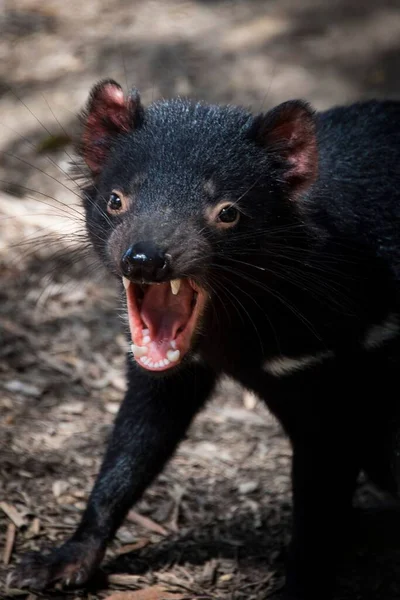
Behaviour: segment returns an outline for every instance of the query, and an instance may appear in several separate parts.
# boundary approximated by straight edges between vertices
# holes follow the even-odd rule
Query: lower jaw
[[[184,351],[177,348],[177,341],[173,340],[172,342],[167,342],[169,348],[167,349],[160,350],[164,343],[150,342],[152,353],[151,351],[152,357],[150,357],[146,354],[142,355],[143,347],[132,344],[131,349],[133,355],[137,363],[146,370],[153,371],[165,371],[177,366],[181,363],[188,350]],[[154,357],[155,354],[159,356]]]
[[[192,349],[195,333],[205,307],[206,301],[206,294],[204,291],[196,290],[197,299],[191,315],[184,330],[180,331],[175,339],[153,340],[150,339],[150,331],[142,322],[140,327],[137,317],[134,319],[130,319],[131,339],[136,340],[137,344],[134,341],[131,345],[131,351],[136,363],[145,370],[155,373],[164,373],[168,371],[174,371],[185,359]],[[128,299],[128,314],[131,307]]]
[[[156,372],[164,372],[173,370],[181,364],[182,360],[177,361],[172,363],[166,359],[159,361],[155,363],[149,362],[144,362],[143,357],[140,359],[136,359],[137,364],[138,364],[147,371]],[[159,363],[161,362],[164,364]]]

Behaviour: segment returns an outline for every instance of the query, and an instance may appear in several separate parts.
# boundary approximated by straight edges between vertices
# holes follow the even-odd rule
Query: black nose
[[[167,259],[165,253],[153,243],[149,242],[140,242],[131,246],[122,257],[121,264],[121,269],[124,276],[128,278],[151,282],[162,280],[165,277],[167,269]]]

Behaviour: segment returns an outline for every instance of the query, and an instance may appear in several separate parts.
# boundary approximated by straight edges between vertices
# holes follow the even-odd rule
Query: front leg
[[[328,429],[323,435],[305,438],[294,441],[292,474],[293,496],[293,525],[292,540],[289,552],[286,582],[286,598],[296,600],[327,600],[331,597],[337,561],[340,551],[340,545],[345,546],[351,509],[351,503],[359,468],[359,463],[356,455],[357,449],[339,430],[334,437]]]
[[[206,368],[197,364],[192,364],[172,375],[161,379],[153,376],[134,365],[129,366],[128,390],[117,416],[113,433],[99,474],[78,528],[71,538],[59,548],[46,555],[36,553],[25,556],[11,579],[10,585],[38,589],[43,589],[58,582],[64,585],[82,585],[89,579],[103,558],[107,544],[123,520],[132,504],[137,501],[154,478],[162,469],[184,435],[193,417],[211,393],[216,376]]]

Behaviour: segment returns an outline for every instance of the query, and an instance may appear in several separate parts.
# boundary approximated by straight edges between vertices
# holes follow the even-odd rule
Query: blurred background
[[[124,338],[118,300],[109,279],[87,249],[76,183],[69,179],[68,169],[74,153],[70,142],[77,130],[77,116],[94,82],[111,76],[125,88],[138,87],[145,103],[161,97],[190,96],[213,102],[242,104],[258,112],[290,98],[302,97],[319,109],[367,98],[400,98],[400,0],[270,0],[136,1],[130,0],[0,1],[0,480],[0,596],[7,571],[24,551],[55,544],[70,534],[77,523],[95,475],[112,422],[124,391]],[[118,590],[143,591],[130,599],[182,598],[265,599],[282,585],[283,544],[287,542],[290,517],[290,449],[278,426],[257,401],[226,381],[206,410],[197,418],[175,458],[132,513],[111,546],[107,570],[113,574],[106,585],[90,594],[91,599],[108,597]],[[396,599],[400,592],[398,533],[396,520],[369,516],[350,563],[344,567],[337,598]],[[357,502],[363,507],[383,500],[365,484],[360,487]]]

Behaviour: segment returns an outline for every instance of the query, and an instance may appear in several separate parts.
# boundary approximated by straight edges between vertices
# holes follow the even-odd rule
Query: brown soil
[[[93,83],[104,76],[137,85],[146,101],[162,96],[191,95],[210,101],[242,103],[261,110],[296,95],[308,99],[318,108],[366,97],[400,97],[400,9],[397,1],[322,0],[152,1],[18,1],[0,3],[0,127],[1,135],[0,180],[0,501],[8,504],[0,513],[0,550],[6,547],[7,530],[11,552],[9,564],[0,564],[0,596],[5,596],[5,576],[25,551],[57,544],[70,534],[77,523],[97,471],[107,437],[124,388],[123,369],[125,345],[116,296],[105,274],[84,246],[84,228],[74,185],[65,175],[71,151],[67,137],[74,132],[77,113]],[[263,406],[226,381],[206,410],[199,415],[174,459],[134,510],[151,520],[141,525],[126,521],[111,546],[104,565],[110,580],[98,579],[96,591],[68,593],[70,598],[104,598],[114,590],[141,589],[160,583],[177,597],[263,600],[282,586],[283,548],[288,539],[290,520],[290,449],[280,429]],[[361,531],[342,570],[337,599],[396,600],[400,594],[400,521],[396,511],[376,511],[360,517]],[[363,484],[357,500],[362,506],[383,505],[380,496]],[[61,591],[39,597],[62,598]],[[121,554],[132,543],[137,550]]]

